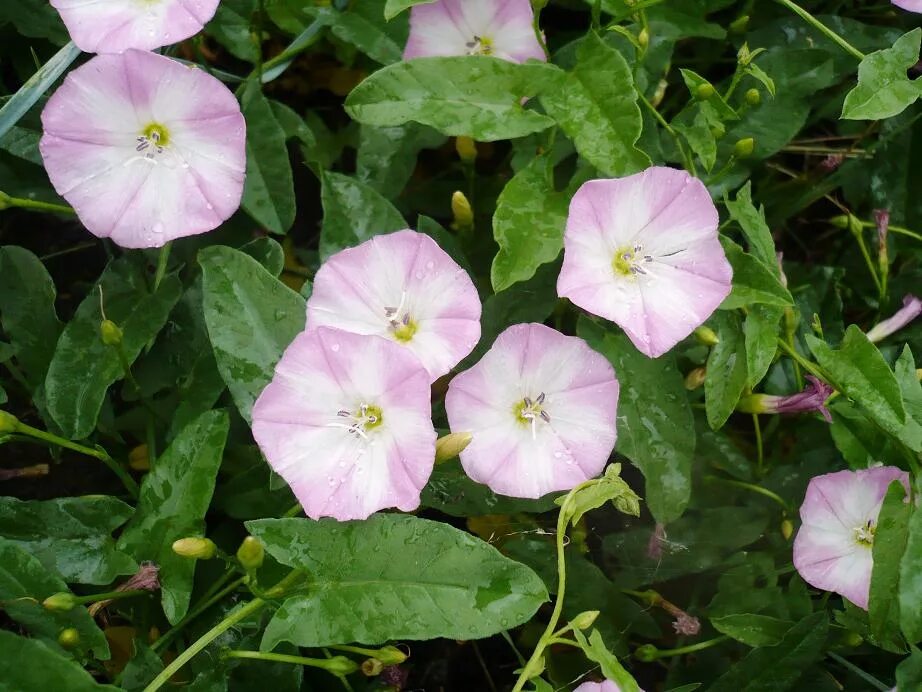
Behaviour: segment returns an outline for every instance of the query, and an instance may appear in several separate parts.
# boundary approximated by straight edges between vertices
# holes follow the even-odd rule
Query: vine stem
[[[865,55],[837,33],[822,23],[814,16],[791,0],[776,0],[781,4],[799,16],[824,35],[858,60],[863,60]]]
[[[155,651],[162,649],[175,638],[184,628],[190,622],[213,605],[242,586],[245,581],[244,576],[225,586],[227,579],[233,576],[232,571],[216,582],[217,589],[212,588],[203,598],[201,602],[173,627],[160,638],[152,644],[151,648]]]
[[[12,207],[35,211],[68,214],[72,215],[76,213],[73,208],[69,206],[45,202],[23,198],[12,197],[4,194],[0,194],[0,203],[8,207]]]

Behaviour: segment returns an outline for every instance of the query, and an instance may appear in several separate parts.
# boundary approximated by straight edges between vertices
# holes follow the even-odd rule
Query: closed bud
[[[467,432],[461,433],[451,433],[440,438],[436,441],[435,462],[440,463],[447,461],[456,457],[469,445],[472,439],[472,434]]]
[[[693,391],[699,388],[703,385],[706,378],[707,372],[705,367],[697,367],[690,371],[686,376],[684,382],[685,388],[689,391]]]
[[[69,611],[77,605],[77,600],[75,596],[68,592],[58,592],[46,598],[42,603],[43,607],[47,610],[62,612]]]
[[[207,560],[212,558],[216,555],[217,549],[216,545],[210,539],[195,537],[187,537],[175,541],[172,545],[173,552],[183,557],[202,560]]]
[[[781,533],[785,540],[789,540],[793,534],[794,527],[793,522],[789,519],[785,518],[781,523]]]
[[[344,656],[334,656],[322,662],[323,666],[317,665],[334,675],[342,676],[349,675],[355,672],[359,669],[359,665],[352,660]]]
[[[848,214],[848,228],[850,232],[857,236],[862,235],[863,231],[863,225],[860,219],[858,219],[854,214]]]
[[[829,219],[829,223],[835,227],[842,229],[845,229],[849,227],[849,217],[846,215],[838,215]]]
[[[856,647],[861,645],[864,641],[863,637],[856,632],[850,631],[844,635],[842,640],[844,645],[851,647]]]
[[[146,471],[150,469],[150,464],[148,446],[145,444],[141,444],[132,449],[129,453],[128,457],[128,461],[130,468],[136,471]]]
[[[702,325],[694,330],[694,334],[698,341],[703,344],[709,346],[716,346],[719,342],[719,338],[715,332],[710,328]]]
[[[703,83],[698,86],[695,91],[695,96],[700,100],[706,100],[712,97],[716,92],[715,88],[711,84],[707,83]]]
[[[759,104],[761,100],[761,95],[758,89],[754,88],[751,88],[745,92],[745,102],[751,106],[755,106]]]
[[[638,660],[644,662],[651,662],[657,660],[659,657],[659,651],[657,647],[651,644],[647,644],[639,647],[634,651],[634,657]]]
[[[110,320],[104,319],[100,325],[100,335],[103,343],[110,346],[117,346],[122,343],[123,337],[123,331],[117,324]]]
[[[80,632],[75,628],[68,628],[61,631],[58,637],[58,643],[62,648],[69,649],[74,649],[80,644]]]
[[[729,24],[729,32],[736,34],[741,34],[746,32],[750,19],[749,15],[742,15]]]
[[[452,196],[451,201],[451,206],[454,220],[453,227],[456,229],[473,227],[474,218],[472,208],[469,201],[462,191],[455,191]]]
[[[747,43],[744,43],[741,47],[738,52],[738,61],[740,65],[745,66],[749,65],[753,57],[751,53]]]
[[[0,210],[4,210],[9,208],[14,205],[12,205],[12,198],[7,194],[3,192],[0,192]]]
[[[8,412],[0,410],[0,434],[13,433],[18,430],[19,422],[17,418]]]
[[[571,623],[575,629],[585,630],[592,626],[600,614],[600,611],[595,610],[591,611],[585,611],[579,614],[571,620]]]
[[[379,660],[375,658],[369,658],[362,662],[361,667],[361,672],[368,677],[373,677],[378,675],[383,671],[384,667],[383,663]]]
[[[456,150],[461,160],[465,163],[473,163],[476,159],[478,154],[475,142],[472,138],[464,136],[458,136],[455,141]]]
[[[738,140],[734,146],[733,153],[738,158],[747,158],[753,154],[755,145],[755,140],[750,137]]]
[[[408,659],[407,654],[399,648],[392,646],[386,646],[379,649],[376,654],[375,657],[387,666],[399,665]]]
[[[236,556],[241,565],[249,572],[257,569],[262,566],[264,560],[265,552],[263,544],[259,539],[252,536],[247,536],[243,541],[237,551]]]
[[[649,31],[645,26],[638,35],[637,39],[638,43],[641,47],[645,49],[649,44]]]

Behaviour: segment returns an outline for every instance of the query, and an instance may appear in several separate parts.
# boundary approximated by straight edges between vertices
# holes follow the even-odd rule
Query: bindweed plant
[[[919,487],[922,437],[922,212],[919,185],[922,1],[759,0],[19,0],[0,4],[0,361],[0,690],[273,692],[614,692],[922,690],[922,523]]]

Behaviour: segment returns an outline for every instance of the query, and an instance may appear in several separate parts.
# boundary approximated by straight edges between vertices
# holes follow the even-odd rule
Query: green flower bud
[[[645,26],[638,35],[637,40],[638,44],[643,48],[646,48],[649,44],[649,31]]]
[[[195,537],[187,537],[175,541],[172,545],[173,552],[180,556],[195,559],[205,560],[213,558],[217,551],[217,547],[210,539]]]
[[[750,137],[749,138],[739,139],[734,146],[733,153],[738,158],[746,158],[752,155],[755,145],[755,140]]]
[[[265,552],[263,544],[260,540],[252,536],[247,536],[240,545],[236,554],[238,560],[243,567],[249,572],[257,569],[262,566],[264,560]]]
[[[781,533],[785,540],[790,540],[793,533],[794,527],[793,522],[789,519],[785,518],[781,523]]]
[[[399,665],[408,659],[407,654],[400,649],[394,646],[386,646],[379,649],[378,650],[375,657],[381,661],[386,666]]]
[[[711,84],[707,83],[702,83],[696,88],[695,95],[699,100],[706,100],[712,97],[716,92],[715,88]]]
[[[847,229],[849,226],[849,217],[846,215],[838,215],[829,219],[829,223],[834,226],[841,229]]]
[[[362,662],[361,667],[361,672],[368,677],[373,677],[378,675],[383,671],[384,667],[383,663],[379,660],[375,658],[369,658]]]
[[[472,208],[469,201],[462,191],[455,191],[452,196],[451,201],[451,205],[454,221],[452,226],[456,229],[463,228],[469,228],[473,225],[474,219]]]
[[[123,330],[116,324],[110,320],[104,319],[100,325],[100,333],[103,343],[110,346],[116,346],[122,343],[123,337]]]
[[[68,592],[58,592],[46,598],[42,603],[43,607],[47,610],[64,612],[73,609],[77,604],[77,600],[75,596]]]
[[[852,647],[856,647],[861,645],[864,641],[863,637],[856,632],[849,631],[843,636],[842,643],[847,646]]]
[[[359,668],[359,664],[344,656],[335,656],[325,660],[322,668],[335,675],[348,675],[356,672]]]
[[[686,376],[684,382],[685,388],[689,391],[694,391],[703,385],[706,378],[706,368],[702,367],[697,367],[690,371]]]
[[[441,463],[456,457],[468,446],[472,439],[472,434],[467,432],[461,433],[451,433],[440,438],[436,442],[435,463]]]
[[[17,418],[8,412],[0,410],[0,434],[13,433],[18,430],[19,422]]]
[[[478,154],[475,142],[472,138],[464,136],[458,136],[455,141],[456,151],[463,162],[468,163],[473,163],[476,159]]]
[[[80,644],[80,632],[75,628],[68,628],[61,631],[58,637],[58,643],[62,648],[69,649],[74,649]]]
[[[746,33],[750,19],[749,15],[742,15],[732,22],[731,22],[728,28],[731,33],[738,34]]]
[[[4,210],[9,208],[14,205],[12,205],[12,197],[4,192],[0,192],[0,210]]]
[[[634,657],[638,660],[644,662],[651,662],[656,660],[659,656],[659,651],[657,647],[651,644],[647,644],[639,647],[634,651]]]
[[[573,627],[580,630],[585,630],[592,626],[600,614],[600,611],[595,610],[591,611],[585,611],[580,613],[570,621]]]
[[[710,328],[702,325],[694,330],[694,334],[700,343],[709,346],[716,346],[719,342],[719,338],[715,332]]]
[[[750,88],[745,94],[745,102],[751,106],[755,106],[759,104],[761,100],[761,95],[758,89],[754,88]]]

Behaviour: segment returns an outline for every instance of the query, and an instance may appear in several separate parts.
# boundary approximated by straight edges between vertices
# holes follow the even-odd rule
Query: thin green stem
[[[335,675],[342,675],[344,670],[348,668],[346,661],[352,664],[353,672],[358,669],[358,665],[354,662],[341,656],[330,659],[322,659],[266,652],[246,650],[230,650],[222,653],[221,657],[287,663],[317,668],[329,671]]]
[[[565,645],[579,648],[581,646],[576,642],[569,639],[558,637],[554,637],[549,639],[547,643],[549,645],[557,644],[560,645]]]
[[[172,245],[172,241],[169,241],[162,246],[159,253],[158,260],[153,287],[153,292],[156,293],[167,271]]]
[[[795,3],[790,0],[775,0],[802,18],[809,24],[854,57],[860,61],[866,56],[837,33],[822,23],[818,19]]]
[[[218,590],[212,588],[192,610],[164,635],[152,644],[152,649],[156,651],[165,648],[167,644],[174,640],[186,626],[213,605],[238,589],[244,584],[245,578],[241,577],[223,588],[219,588],[227,578],[234,576],[231,571],[215,584],[220,585]]]
[[[828,381],[828,378],[818,366],[805,358],[800,354],[791,346],[782,339],[778,339],[779,348],[789,356],[803,369],[824,381]]]
[[[910,237],[917,240],[922,241],[922,235],[909,229],[903,227],[892,225],[888,225],[888,232],[891,232]],[[876,230],[877,225],[875,222],[862,221],[861,223],[864,228],[875,228]]]
[[[828,652],[827,655],[841,665],[881,692],[887,692],[894,688],[882,682],[873,676],[844,658],[833,652]]]
[[[717,645],[730,638],[726,634],[713,639],[686,646],[669,649],[655,649],[655,654],[652,660],[684,655],[707,649]]]
[[[762,495],[772,500],[781,506],[785,512],[789,512],[790,508],[783,498],[772,491],[760,486],[732,479],[727,479],[709,475],[704,477],[707,480],[733,486],[748,490]]]
[[[75,212],[73,208],[69,206],[22,198],[11,197],[0,193],[0,209],[8,207],[12,207],[24,209],[32,211],[60,213],[73,215]]]
[[[882,289],[881,281],[876,267],[871,257],[860,228],[858,228],[853,234],[855,238],[878,292],[879,294]]]
[[[642,104],[643,103],[657,121],[667,132],[674,139],[683,159],[683,163],[686,169],[695,176],[697,175],[696,169],[693,158],[686,150],[683,145],[681,137],[656,108],[646,97],[640,90],[635,90]]]
[[[150,594],[150,591],[142,589],[135,589],[131,590],[124,590],[120,591],[116,590],[100,593],[77,597],[74,600],[75,604],[80,605],[88,604],[102,601],[117,600],[142,595]]]
[[[526,664],[526,660],[516,646],[514,642],[509,634],[507,630],[502,630],[501,634],[508,644],[513,651],[520,666],[524,667]]]
[[[754,413],[752,415],[753,425],[756,443],[757,457],[757,470],[759,475],[761,476],[763,470],[764,460],[764,452],[761,425],[758,414]]]

